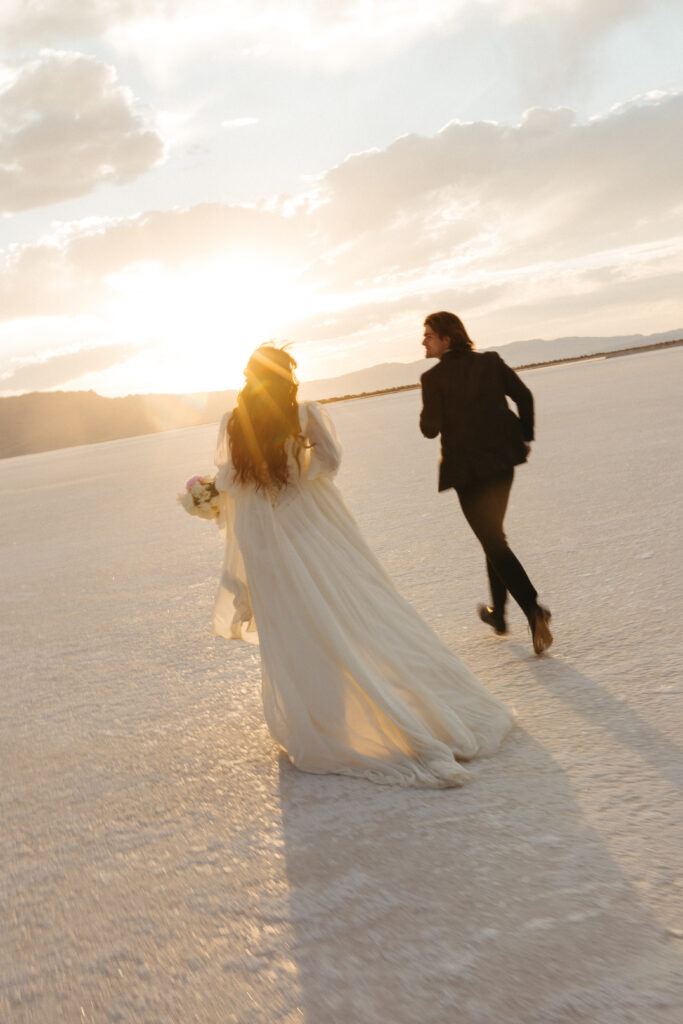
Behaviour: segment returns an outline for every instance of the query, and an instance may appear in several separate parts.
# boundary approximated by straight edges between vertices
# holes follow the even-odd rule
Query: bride
[[[214,632],[226,638],[250,639],[261,644],[263,709],[271,734],[297,768],[308,772],[353,775],[386,784],[439,788],[460,785],[469,774],[459,762],[496,751],[512,724],[513,714],[488,692],[397,591],[367,545],[333,481],[342,456],[331,422],[318,404],[297,402],[296,362],[284,349],[262,345],[250,357],[235,409],[221,422],[216,453],[221,528],[226,541],[223,571],[213,615]]]

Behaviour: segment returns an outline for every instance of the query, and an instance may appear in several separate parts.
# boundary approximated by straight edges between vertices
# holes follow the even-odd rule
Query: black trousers
[[[528,618],[536,605],[537,593],[520,562],[509,547],[503,529],[503,523],[514,474],[511,469],[507,474],[481,481],[456,490],[464,514],[470,526],[484,549],[491,594],[492,606],[497,613],[503,614],[508,592],[512,595]]]

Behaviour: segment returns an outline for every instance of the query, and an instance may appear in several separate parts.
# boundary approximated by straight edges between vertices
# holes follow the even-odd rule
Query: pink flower
[[[190,477],[186,483],[186,490],[189,491],[195,483],[204,483],[204,477],[197,475]]]

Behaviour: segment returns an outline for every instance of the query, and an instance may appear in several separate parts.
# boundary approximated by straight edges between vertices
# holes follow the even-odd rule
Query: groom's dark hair
[[[474,348],[473,342],[459,317],[450,312],[443,311],[429,314],[425,319],[424,325],[430,327],[438,336],[450,338],[450,351],[470,350]]]

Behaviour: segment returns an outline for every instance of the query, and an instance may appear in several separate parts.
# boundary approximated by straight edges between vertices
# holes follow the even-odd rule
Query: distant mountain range
[[[219,420],[225,410],[233,407],[237,391],[231,391],[184,395],[135,395],[119,398],[104,398],[93,391],[53,392],[35,392],[0,399],[0,458],[8,457],[194,426]]]
[[[625,349],[658,344],[683,338],[683,328],[658,334],[609,337],[568,337],[551,340],[537,339],[515,342],[496,348],[508,364],[515,368],[562,360],[581,358],[591,354],[614,352]],[[418,384],[421,375],[434,362],[424,359],[408,363],[384,363],[338,377],[301,384],[300,395],[304,400],[317,400]]]
[[[134,395],[121,398],[105,398],[93,392],[35,392],[0,399],[0,458],[15,456],[215,422],[235,403],[236,390],[182,395]],[[498,349],[508,364],[517,367],[582,357],[682,339],[683,329],[658,334],[611,337],[571,337],[552,340],[537,339],[511,343]],[[433,363],[423,359],[408,363],[384,363],[334,378],[302,383],[299,396],[304,400],[321,400],[355,395],[417,384],[421,374]]]

